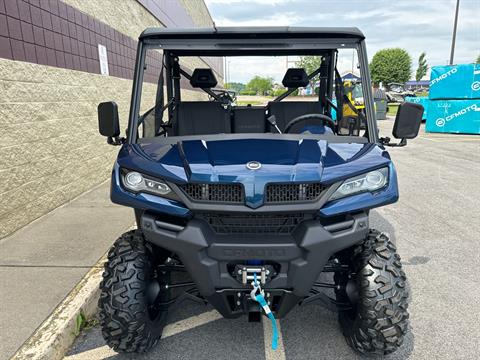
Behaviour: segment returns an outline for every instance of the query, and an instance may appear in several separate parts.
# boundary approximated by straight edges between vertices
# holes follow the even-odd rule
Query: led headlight
[[[121,178],[122,178],[122,182],[125,188],[133,192],[142,192],[149,193],[157,195],[168,198],[177,199],[176,195],[168,185],[168,184],[158,179],[153,178],[142,174],[138,172],[132,171],[123,170]]]
[[[142,188],[144,184],[145,180],[141,174],[137,172],[131,172],[127,173],[124,178],[124,185],[128,188],[132,190],[137,190]]]
[[[330,198],[330,200],[334,200],[348,196],[364,192],[372,192],[380,189],[387,185],[388,181],[388,168],[382,168],[345,180]]]

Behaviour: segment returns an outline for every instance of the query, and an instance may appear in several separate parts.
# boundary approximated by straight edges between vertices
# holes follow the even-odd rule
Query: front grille
[[[246,213],[232,214],[228,213],[216,214],[209,213],[197,215],[209,224],[213,231],[219,234],[291,234],[297,226],[305,219],[305,214],[300,213],[284,214],[244,214]]]
[[[310,201],[316,201],[327,187],[319,183],[290,183],[288,184],[268,184],[266,188],[265,201],[267,203],[286,203]]]
[[[201,184],[190,183],[179,186],[183,191],[192,201],[213,202],[224,203],[243,204],[245,201],[243,186],[240,184]]]

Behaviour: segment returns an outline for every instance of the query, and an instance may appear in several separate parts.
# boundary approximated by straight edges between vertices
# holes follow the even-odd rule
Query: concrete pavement
[[[477,270],[480,266],[480,238],[478,231],[480,218],[480,136],[425,134],[422,128],[419,138],[409,141],[408,147],[388,149],[397,167],[400,186],[400,202],[372,212],[371,226],[390,233],[396,241],[413,294],[410,309],[412,330],[400,350],[386,358],[391,359],[478,359],[480,338],[480,295]],[[216,317],[209,307],[186,303],[169,319],[171,323],[181,322],[183,331],[167,337],[149,354],[138,356],[116,355],[105,344],[97,327],[81,335],[66,358],[70,360],[97,359],[249,359],[361,359],[346,345],[336,320],[336,315],[315,304],[296,309],[280,322],[284,351],[272,353],[265,349],[264,341],[268,346],[268,326],[260,324],[250,324],[243,318],[232,321]],[[390,134],[392,121],[380,121],[382,136]],[[196,316],[203,313],[210,321],[199,323]]]
[[[109,183],[104,183],[67,204],[42,217],[8,237],[0,240],[0,360],[8,359],[31,335],[107,250],[119,234],[123,232],[135,222],[132,210],[112,204],[109,199]]]

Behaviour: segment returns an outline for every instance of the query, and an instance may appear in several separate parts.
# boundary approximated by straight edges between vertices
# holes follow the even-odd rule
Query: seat
[[[176,106],[177,117],[173,124],[173,134],[177,136],[214,134],[225,133],[231,133],[232,129],[230,115],[230,109],[225,107],[221,103],[213,101],[180,101]],[[212,70],[207,68],[203,69],[195,69],[192,74],[190,81],[192,87],[205,89],[216,86],[217,82]]]
[[[285,74],[282,83],[285,87],[290,88],[295,88],[304,87],[308,86],[309,82],[309,80],[308,76],[306,72],[303,68],[289,68]]]
[[[190,83],[192,87],[199,88],[211,88],[216,86],[217,85],[217,81],[214,75],[212,70],[209,68],[196,68],[193,72],[190,79]]]
[[[265,133],[266,129],[266,116],[264,107],[238,106],[233,109],[233,133]]]
[[[217,102],[207,101],[193,101],[189,102],[180,102],[177,106],[177,120],[174,124],[173,129],[173,133],[178,136],[193,135],[218,134],[221,133],[231,133],[232,131],[229,109],[225,109],[223,105]]]
[[[268,102],[268,116],[275,116],[277,125],[282,132],[284,130],[289,121],[299,116],[315,113],[320,113],[320,105],[318,101],[313,102],[307,101],[281,101],[277,102]],[[278,132],[270,124],[270,132]]]
[[[298,101],[295,102],[291,101],[280,101],[276,102],[269,102],[268,107],[268,116],[275,116],[277,125],[282,132],[284,130],[289,121],[299,116],[315,113],[320,113],[320,105],[318,101],[314,102]],[[304,87],[309,84],[309,79],[307,74],[303,68],[289,68],[286,72],[282,82],[284,86],[290,89],[295,88]],[[271,132],[278,132],[275,128],[269,125]]]

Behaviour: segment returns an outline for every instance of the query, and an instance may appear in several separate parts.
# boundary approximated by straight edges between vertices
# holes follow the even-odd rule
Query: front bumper
[[[241,283],[234,277],[229,269],[229,265],[254,260],[262,260],[266,262],[275,262],[279,271],[264,286],[266,292],[278,295],[279,300],[273,310],[281,317],[309,293],[329,258],[335,253],[363,240],[368,232],[368,216],[365,212],[352,215],[349,219],[332,225],[324,226],[317,220],[312,219],[304,221],[290,234],[279,235],[257,234],[250,235],[240,234],[221,235],[214,232],[206,222],[195,218],[191,220],[184,226],[175,225],[163,222],[161,218],[149,213],[144,213],[141,218],[141,227],[147,241],[176,253],[186,268],[201,294],[225,317],[235,317],[241,315],[245,309],[237,308],[230,298],[234,294],[247,294],[250,287]]]

